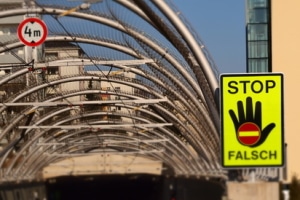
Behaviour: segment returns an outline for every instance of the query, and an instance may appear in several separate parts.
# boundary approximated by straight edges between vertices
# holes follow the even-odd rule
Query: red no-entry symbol
[[[19,24],[17,34],[18,32],[18,36],[21,42],[28,46],[38,46],[44,42],[47,36],[48,32],[46,24],[41,20],[38,18],[27,18]]]
[[[248,146],[253,145],[259,141],[261,135],[261,131],[259,127],[254,123],[250,122],[246,122],[239,127],[238,132],[238,139],[240,142],[241,143]]]

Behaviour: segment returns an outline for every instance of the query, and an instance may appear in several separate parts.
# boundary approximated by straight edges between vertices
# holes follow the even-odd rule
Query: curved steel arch
[[[67,82],[77,80],[84,80],[82,79],[89,80],[91,79],[96,80],[100,80],[99,77],[95,76],[90,76],[86,77],[82,77],[82,78],[77,77],[73,77],[60,80],[54,81],[54,83],[50,82],[39,85],[38,86],[31,89],[25,89],[27,90],[23,92],[17,97],[16,97],[12,100],[9,101],[14,102],[15,102],[21,99],[22,98],[24,98],[29,94],[47,87],[51,86],[55,84]],[[188,108],[189,108],[189,104],[185,105],[186,102],[185,102],[183,98],[181,101],[183,106],[184,105]],[[110,81],[114,82],[114,81],[118,82],[121,80],[114,80],[113,77],[109,79]],[[189,117],[193,116],[191,115],[190,115],[186,117],[186,120],[189,121]],[[194,113],[194,109],[189,112],[192,114]],[[6,131],[3,131],[2,135],[7,133],[6,132]],[[124,85],[129,84],[128,82],[125,82]],[[15,123],[12,123],[11,126],[12,127]],[[101,81],[103,81],[103,78],[101,78]],[[2,107],[3,110],[6,107]],[[197,113],[196,113],[193,115],[197,115]],[[190,122],[188,122],[192,124],[194,123]],[[177,97],[180,99],[180,96]],[[189,109],[193,109],[192,107]],[[198,114],[198,118],[200,117]],[[192,96],[189,97],[192,98]],[[138,84],[137,86],[139,86]],[[141,87],[140,89],[142,89]]]
[[[172,78],[170,80],[177,82],[176,78],[171,76],[173,75],[167,72],[164,73],[163,71],[163,74],[168,74],[169,78]],[[191,96],[188,98],[193,98],[193,95],[190,94],[189,96]],[[130,71],[134,72],[137,70],[134,69]],[[27,69],[23,70],[24,73],[28,71],[25,70]],[[180,86],[180,83],[177,83],[178,86]],[[139,75],[144,75],[141,73],[139,73]],[[199,107],[201,108],[203,106],[200,105]],[[164,70],[162,67],[161,70]],[[188,92],[188,90],[184,91],[187,92]],[[159,70],[157,67],[155,68]],[[193,79],[189,79],[187,80],[191,80]],[[203,113],[204,113],[203,109],[202,112]],[[197,104],[196,100],[195,103]],[[44,66],[42,65],[41,65],[42,67]],[[185,89],[183,88],[182,88],[183,90]],[[20,74],[19,72],[18,74]]]
[[[26,94],[25,92],[20,95],[9,102],[13,102],[17,101],[22,98],[26,97],[28,94],[41,89],[50,85],[52,85],[51,81],[50,83],[46,83],[35,88],[38,88],[36,89],[27,90],[29,91]],[[14,122],[13,120],[10,125],[2,131],[2,137],[8,133],[15,125],[16,124],[24,117],[25,117],[25,115],[21,115],[17,118],[16,117]],[[63,79],[59,81],[62,82],[67,82],[71,80],[67,79]],[[85,77],[86,80],[90,80],[92,78],[88,77]],[[70,78],[75,80],[79,78],[75,77],[74,78]],[[187,118],[187,122],[189,120],[188,116]],[[97,77],[96,76],[94,80],[96,80]],[[176,117],[172,117],[175,119],[176,119]],[[63,97],[61,98],[65,98],[67,97]],[[191,121],[188,123],[192,123]],[[174,109],[176,109],[175,106]],[[170,115],[169,118],[171,117]],[[214,146],[216,147],[215,144]],[[205,149],[204,147],[203,150]],[[82,80],[81,78],[80,80]],[[2,108],[4,108],[3,106]],[[37,109],[36,107],[35,109]],[[207,148],[209,148],[208,146]],[[16,121],[17,120],[17,123]],[[195,133],[196,135],[196,132]]]
[[[14,100],[10,100],[13,102],[17,101],[21,98],[28,94],[29,93],[31,93],[32,89],[31,90],[25,89],[29,91],[25,91],[20,95],[22,96],[20,96]],[[50,83],[45,83],[41,85],[38,86],[38,89],[42,89],[43,87],[47,87],[51,85],[58,84],[56,83],[48,82]],[[65,82],[68,80],[66,79],[64,80],[58,80],[55,82]],[[191,113],[193,113],[194,110],[191,108],[189,108],[189,105],[186,105],[187,108],[191,109]],[[25,73],[28,73],[28,70],[25,69],[21,70]],[[189,98],[193,99],[193,95],[191,94],[190,93]],[[183,99],[182,102],[183,106],[186,103]],[[194,100],[194,102],[197,106],[197,100]],[[98,80],[98,76],[97,78],[96,76],[94,80]],[[201,108],[201,105],[199,104],[198,103],[198,107]],[[148,78],[151,78],[151,80],[155,80],[153,79],[152,78],[148,76]],[[163,83],[161,83],[160,84],[163,88]],[[202,108],[202,114],[204,110]],[[71,79],[75,79],[73,78],[68,78]],[[201,116],[201,114],[200,112],[198,115],[198,117],[200,113]],[[1,108],[4,109],[4,107]],[[195,115],[197,115],[196,112]],[[43,66],[42,64],[41,66]],[[20,74],[19,72],[18,74]],[[88,77],[87,79],[89,79]],[[124,84],[126,84],[125,82]],[[36,88],[35,90],[37,90]],[[113,82],[113,79],[112,80]]]
[[[151,18],[151,6],[146,3],[142,5],[136,1],[129,2],[117,1],[157,29],[168,41],[171,37],[160,27],[165,25],[178,32],[174,35],[181,35],[182,39],[170,40],[170,44],[176,49],[176,41],[186,50],[177,49],[177,53],[165,51],[164,45],[152,40],[135,27],[112,16],[103,15],[99,12],[79,11],[70,14],[69,16],[103,24],[125,33],[140,45],[140,49],[136,48],[127,41],[123,43],[112,37],[110,42],[104,38],[92,36],[92,33],[85,35],[69,32],[62,34],[56,31],[57,35],[49,36],[46,42],[67,42],[81,48],[80,44],[91,44],[109,48],[130,56],[136,60],[153,59],[151,63],[137,64],[133,67],[120,64],[120,60],[113,64],[106,64],[100,57],[96,58],[88,55],[60,59],[50,62],[37,61],[31,65],[21,67],[9,76],[0,78],[0,86],[5,86],[19,79],[39,76],[27,69],[28,66],[35,71],[50,68],[56,64],[60,69],[71,63],[81,61],[81,66],[94,65],[103,75],[81,74],[61,77],[36,84],[31,83],[10,98],[6,98],[0,109],[1,115],[5,117],[12,110],[18,110],[18,115],[7,118],[9,123],[1,129],[1,138],[6,141],[2,146],[0,165],[3,170],[2,176],[6,181],[11,174],[16,179],[38,178],[44,168],[51,164],[63,159],[57,153],[67,154],[71,157],[82,155],[89,155],[89,151],[83,149],[93,149],[95,153],[97,148],[113,154],[123,150],[129,151],[135,155],[158,161],[165,164],[175,175],[206,176],[225,178],[225,173],[219,165],[219,147],[217,103],[214,98],[214,93],[217,88],[217,79],[208,61],[197,43],[188,30],[165,2],[153,0],[153,3],[169,21],[165,24],[155,18]],[[90,102],[84,101],[82,106],[72,104],[71,98],[90,95],[107,94],[121,98],[118,103],[107,103],[106,107],[115,106],[124,108],[127,113],[112,112],[99,109],[89,110]],[[66,8],[54,6],[52,7],[39,4],[40,8],[18,9],[0,12],[0,18],[16,15],[23,15],[29,12],[50,15],[58,15],[65,12]],[[49,98],[36,97],[50,86],[61,85],[69,82],[85,84],[84,88],[73,91],[67,89]],[[83,140],[87,143],[95,136],[104,140],[108,138],[116,142],[110,147],[104,148],[98,144],[91,144],[83,147],[73,142]],[[111,84],[113,91],[95,90],[86,86],[88,82],[93,83],[98,82]],[[109,74],[117,71],[103,73],[101,68],[105,66],[125,74],[130,71],[138,80]],[[9,51],[23,46],[20,42],[12,40],[0,48],[0,52]],[[145,137],[144,146],[136,145],[125,145],[119,141],[121,137],[126,144],[126,140],[139,140]],[[54,110],[47,109],[46,103],[54,103],[64,101],[70,108],[58,107]],[[129,94],[124,91],[115,91],[116,84],[132,88],[136,93]],[[56,148],[51,143],[55,137],[57,141],[66,144],[68,140],[71,144]],[[136,104],[133,100],[141,100],[147,102],[164,98],[161,102]],[[33,101],[31,106],[25,103],[29,99],[37,99],[42,107]],[[165,140],[154,145],[156,137]],[[42,142],[49,144],[39,152]],[[71,124],[75,125],[73,129],[62,129]],[[102,127],[103,133],[98,132],[94,127]],[[143,124],[154,125],[150,129],[142,126]],[[159,126],[160,123],[171,124],[173,126]],[[78,131],[76,127],[86,127],[91,126]],[[184,61],[175,55],[182,54]],[[112,116],[123,120],[114,121]],[[161,147],[163,152],[154,152]],[[143,155],[143,151],[149,152],[147,156]],[[154,144],[145,142],[152,139]],[[97,96],[96,101],[104,101]],[[120,132],[129,136],[119,136]],[[131,121],[130,129],[126,126]]]
[[[184,73],[181,66],[177,64],[173,57],[170,55],[165,53],[164,49],[162,49],[157,45],[149,40],[138,32],[134,30],[119,24],[118,22],[103,17],[95,16],[89,14],[81,13],[73,12],[75,13],[71,13],[72,16],[85,19],[91,20],[97,22],[102,23],[131,35],[135,37],[138,37],[139,40],[141,40],[149,45],[149,46],[157,51],[172,63],[173,66],[182,73]],[[217,113],[216,106],[211,104],[211,101],[215,101],[213,97],[216,89],[214,81],[210,80],[214,77],[208,76],[212,86],[212,90],[211,93],[207,94],[210,98],[205,97],[205,101],[207,105],[213,120],[215,124],[215,126],[219,126],[219,117]],[[44,9],[37,9],[32,11],[49,14],[50,13],[57,15],[56,14],[62,13],[65,11],[56,9],[55,10],[51,9],[47,9],[43,8]],[[25,15],[25,11],[29,12],[27,11],[29,10],[21,9],[15,12],[18,14],[22,14],[23,12]],[[199,72],[200,67],[197,71],[196,69],[196,75],[198,79],[202,77],[199,74]],[[204,62],[206,67],[205,66],[204,70],[208,70],[206,64],[207,66],[207,61],[202,61]],[[4,16],[9,16],[9,12],[3,15]],[[187,81],[192,80],[191,78],[186,78]],[[190,55],[186,59],[190,60],[191,59]],[[193,68],[193,64],[190,66]],[[193,87],[196,84],[192,84]],[[204,59],[204,57],[201,58]],[[202,82],[204,81],[199,81]]]
[[[163,49],[157,44],[153,42],[148,39],[143,35],[135,30],[128,27],[125,27],[117,21],[114,21],[110,19],[108,19],[104,17],[96,16],[89,14],[77,12],[75,12],[70,14],[71,16],[88,20],[94,21],[111,27],[123,32],[127,34],[129,34],[144,42],[150,47],[156,50],[159,54],[164,56],[164,58],[168,59],[178,71],[180,69],[182,74],[183,72],[181,67],[171,55],[165,53],[165,50]],[[63,13],[66,10],[62,10],[56,9],[54,10],[50,8],[38,8],[30,11],[34,13],[34,12],[42,14],[45,13],[49,14],[50,13],[56,15]],[[209,82],[211,82],[211,93],[214,95],[215,90],[217,89],[216,84],[216,77],[211,75],[213,74],[210,71],[208,77]],[[28,13],[28,9],[18,9],[20,10],[15,10],[15,15],[19,15]],[[0,12],[0,18],[9,16],[12,14],[9,12],[5,12],[2,16]],[[206,63],[205,65],[206,67],[202,70],[206,70],[211,71],[207,66],[208,65],[207,61],[202,61]],[[203,60],[206,57],[202,57]],[[190,57],[186,59],[191,59]]]

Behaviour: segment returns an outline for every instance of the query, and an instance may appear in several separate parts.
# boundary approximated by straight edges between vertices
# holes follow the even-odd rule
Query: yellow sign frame
[[[283,117],[284,113],[283,90],[283,74],[279,73],[262,73],[256,74],[249,73],[245,74],[221,74],[220,79],[221,136],[221,163],[224,168],[235,168],[276,167],[280,167],[284,166],[284,125]],[[254,131],[249,128],[249,124],[254,126]],[[250,132],[241,131],[243,128]]]

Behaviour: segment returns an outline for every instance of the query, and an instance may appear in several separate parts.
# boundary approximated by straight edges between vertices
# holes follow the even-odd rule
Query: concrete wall
[[[285,140],[287,144],[287,164],[288,180],[291,180],[291,176],[294,174],[300,174],[299,150],[300,136],[299,115],[300,117],[300,97],[299,93],[300,77],[299,51],[300,43],[300,26],[299,22],[300,16],[300,0],[287,0],[285,1],[272,1],[271,9],[272,15],[272,62],[273,72],[283,72],[284,76],[285,91],[284,92],[285,109],[284,113],[285,133]]]
[[[244,183],[236,182],[227,182],[227,186],[228,200],[279,200],[280,198],[280,186],[278,182],[242,182]]]

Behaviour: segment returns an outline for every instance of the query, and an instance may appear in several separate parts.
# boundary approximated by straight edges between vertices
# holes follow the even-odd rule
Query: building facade
[[[299,175],[300,169],[300,163],[298,160],[298,155],[300,138],[299,134],[300,130],[298,118],[300,114],[299,97],[296,87],[300,84],[299,77],[300,69],[297,60],[299,53],[298,49],[300,44],[300,27],[298,22],[300,15],[299,10],[300,6],[300,2],[295,0],[283,1],[259,0],[247,0],[247,48],[247,59],[248,63],[247,68],[247,72],[278,72],[284,74],[284,115],[285,133],[286,153],[286,167],[288,180],[290,180],[293,175]],[[257,64],[258,65],[253,65],[255,59]],[[256,31],[256,34],[251,34]],[[254,60],[254,55],[256,56]]]
[[[247,44],[246,42],[247,50],[247,72],[266,72],[272,70],[271,59],[272,52],[271,49],[271,32],[270,7],[269,0],[248,0],[246,5],[247,9],[247,27],[246,25],[247,33]]]

